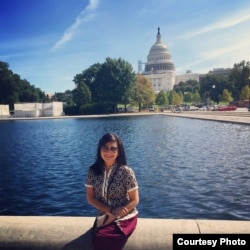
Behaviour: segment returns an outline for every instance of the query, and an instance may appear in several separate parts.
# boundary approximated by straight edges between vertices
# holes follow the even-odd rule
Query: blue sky
[[[156,40],[157,28],[161,29],[162,40],[167,46],[172,56],[177,74],[185,73],[187,69],[197,73],[205,73],[214,68],[223,67],[233,67],[233,63],[238,63],[243,60],[250,61],[250,0],[152,0],[148,1],[142,0],[52,0],[0,0],[0,60],[8,63],[12,71],[47,93],[63,92],[74,87],[73,79],[76,74],[80,73],[95,63],[103,63],[107,57],[124,59],[131,64],[137,73],[139,60],[146,62],[149,51]]]

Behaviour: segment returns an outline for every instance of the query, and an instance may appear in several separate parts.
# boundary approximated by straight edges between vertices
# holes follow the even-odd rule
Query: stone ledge
[[[94,217],[61,217],[39,216],[0,216],[0,249],[23,249],[27,250],[34,249],[55,250],[59,249],[64,250],[86,250],[91,249],[91,228],[94,221]],[[154,250],[168,250],[172,249],[172,234],[175,233],[244,233],[250,233],[250,221],[207,220],[171,219],[157,219],[139,218],[137,228],[126,244],[125,250],[143,250],[147,249]]]

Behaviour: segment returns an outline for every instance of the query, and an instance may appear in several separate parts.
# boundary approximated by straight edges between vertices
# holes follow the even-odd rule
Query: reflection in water
[[[151,116],[112,117],[104,118],[39,120],[0,122],[0,214],[25,215],[82,215],[89,216],[95,214],[95,210],[87,204],[85,196],[84,182],[89,165],[94,161],[98,141],[101,136],[108,131],[116,133],[123,139],[125,146],[129,165],[134,169],[140,186],[140,204],[138,208],[142,217],[171,218],[237,219],[250,220],[250,192],[249,188],[250,174],[249,167],[250,157],[249,152],[250,126],[156,115]]]

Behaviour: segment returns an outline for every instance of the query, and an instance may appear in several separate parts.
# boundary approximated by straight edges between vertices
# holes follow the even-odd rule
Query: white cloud
[[[218,57],[222,55],[229,54],[232,52],[236,51],[240,51],[244,50],[244,47],[247,47],[249,43],[248,41],[241,41],[243,42],[239,43],[226,47],[220,48],[219,49],[207,52],[201,53],[201,56],[204,60],[211,59]]]
[[[89,3],[89,4],[86,8],[86,10],[95,10],[99,5],[99,0],[90,0]]]
[[[69,41],[72,40],[78,29],[80,25],[81,25],[84,23],[89,22],[94,19],[94,18],[96,15],[94,12],[97,8],[99,5],[99,0],[90,0],[88,5],[87,6],[79,15],[76,19],[74,23],[67,29],[66,30],[61,38],[61,39],[58,40],[54,46],[53,45],[52,51],[54,51],[60,48]]]
[[[248,56],[250,51],[249,46],[249,41],[248,39],[240,41],[236,44],[231,45],[226,47],[222,47],[217,49],[214,49],[209,51],[201,52],[197,55],[197,59],[192,61],[192,62],[185,65],[181,65],[181,66],[177,68],[177,72],[180,73],[184,72],[187,69],[195,68],[198,69],[199,73],[203,73],[207,72],[218,65],[224,66],[231,67],[230,63],[235,64],[233,63],[238,63],[243,60],[247,60],[246,61],[250,60],[250,57]],[[200,67],[205,67],[203,68]]]
[[[240,12],[234,15],[219,21],[207,26],[184,35],[182,38],[186,38],[187,39],[192,38],[196,36],[201,35],[205,33],[210,32],[221,29],[225,29],[231,27],[232,27],[250,20],[250,13],[246,13],[244,14]]]

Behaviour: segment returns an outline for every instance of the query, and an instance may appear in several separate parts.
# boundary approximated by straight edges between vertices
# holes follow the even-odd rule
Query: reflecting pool
[[[140,189],[140,203],[138,207],[140,217],[155,218],[173,218],[250,220],[250,171],[249,167],[250,157],[249,145],[250,139],[250,126],[244,125],[157,115],[147,116],[128,116],[93,118],[82,118],[35,120],[17,120],[0,122],[0,215],[52,215],[95,216],[95,209],[86,203],[84,183],[88,168],[95,159],[97,143],[100,137],[105,133],[110,131],[118,134],[122,139],[125,146],[128,162],[136,174]]]

